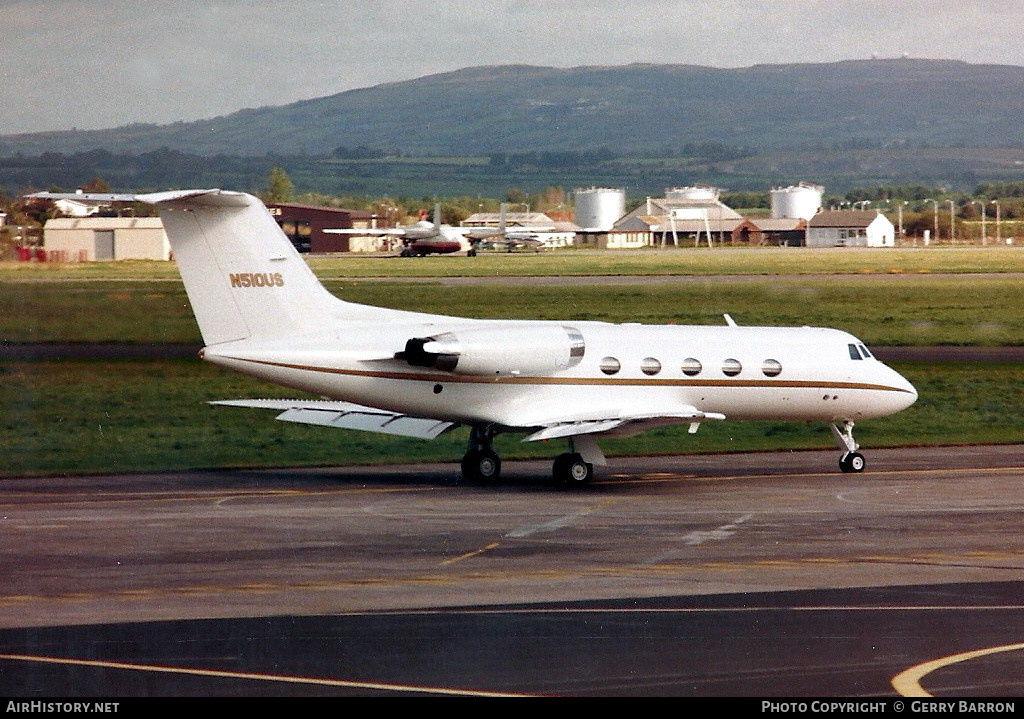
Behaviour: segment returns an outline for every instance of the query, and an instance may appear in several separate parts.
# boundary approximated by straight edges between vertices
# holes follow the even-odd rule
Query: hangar
[[[373,229],[386,226],[378,215],[365,211],[287,203],[267,203],[267,208],[300,253],[371,252],[386,250],[387,237],[368,235],[326,234],[324,229]]]
[[[48,220],[43,229],[43,246],[48,260],[69,262],[135,259],[160,260],[171,260],[171,249],[160,218],[156,217],[61,217]]]

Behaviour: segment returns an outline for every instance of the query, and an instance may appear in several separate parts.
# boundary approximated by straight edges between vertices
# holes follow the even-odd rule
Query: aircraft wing
[[[416,417],[341,401],[317,400],[242,399],[209,402],[214,405],[283,410],[275,419],[290,422],[348,429],[352,429],[425,439],[433,439],[456,426],[455,422]]]
[[[690,433],[695,433],[702,421],[720,421],[725,419],[725,414],[704,412],[691,407],[669,412],[642,414],[632,414],[602,417],[590,417],[568,418],[536,423],[542,428],[524,438],[524,442],[593,434],[603,434],[613,436],[626,436],[657,427],[690,422]]]

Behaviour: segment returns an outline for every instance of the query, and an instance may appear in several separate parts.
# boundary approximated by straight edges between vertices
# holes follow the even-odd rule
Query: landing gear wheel
[[[865,467],[865,458],[860,452],[846,452],[841,458],[839,462],[839,466],[842,472],[849,473],[858,473],[863,471]]]
[[[553,465],[553,477],[556,483],[567,486],[582,486],[588,484],[593,475],[593,465],[584,461],[583,457],[577,453],[565,453],[556,458]]]
[[[469,481],[475,483],[486,483],[496,481],[500,475],[501,467],[501,461],[497,454],[491,450],[486,449],[482,450],[471,450],[466,453],[461,464],[462,474]]]

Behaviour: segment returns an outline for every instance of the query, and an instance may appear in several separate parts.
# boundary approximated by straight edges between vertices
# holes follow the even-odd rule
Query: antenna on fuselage
[[[724,317],[728,326],[733,327],[737,327],[738,325],[728,313],[724,313]]]

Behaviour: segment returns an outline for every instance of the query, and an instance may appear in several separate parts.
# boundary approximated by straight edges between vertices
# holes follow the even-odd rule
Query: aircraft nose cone
[[[908,380],[898,373],[891,369],[894,381],[894,386],[898,388],[897,409],[894,411],[900,411],[909,407],[917,401],[918,397],[918,393],[916,389]]]

